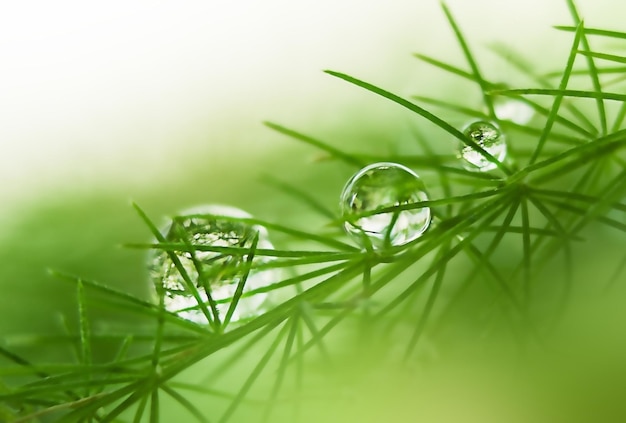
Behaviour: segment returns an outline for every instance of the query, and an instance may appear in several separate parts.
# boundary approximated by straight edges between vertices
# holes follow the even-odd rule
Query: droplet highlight
[[[482,121],[478,121],[470,124],[463,130],[464,135],[473,141],[497,160],[501,163],[505,158],[507,153],[507,149],[505,137],[498,126],[494,123]],[[469,170],[483,172],[495,169],[497,165],[486,158],[483,153],[459,141],[459,155],[464,161],[464,167]]]
[[[265,228],[259,225],[253,225],[231,218],[251,218],[249,214],[234,207],[218,205],[209,205],[186,210],[177,216],[161,231],[167,243],[190,244],[196,249],[193,253],[189,251],[178,251],[174,252],[185,272],[196,288],[207,309],[211,312],[207,289],[215,302],[220,321],[224,320],[238,285],[245,275],[247,254],[235,254],[227,252],[202,251],[202,247],[233,247],[250,249],[258,232],[257,249],[273,249]],[[208,323],[206,316],[174,262],[165,250],[153,250],[150,255],[149,266],[150,276],[157,292],[164,292],[163,302],[165,309],[187,320],[200,324]],[[267,293],[257,293],[250,296],[240,298],[232,315],[231,322],[253,317],[265,311]],[[277,282],[277,271],[271,268],[259,269],[251,268],[244,287],[243,293]],[[270,261],[267,257],[255,256],[253,262],[257,264]]]
[[[355,174],[346,184],[341,195],[341,207],[345,231],[359,243],[365,246],[369,244],[376,249],[382,249],[406,244],[420,237],[429,228],[431,217],[430,207],[410,207],[417,203],[428,200],[423,182],[416,173],[404,166],[394,163],[375,163],[365,167]],[[376,211],[397,206],[408,206],[405,208],[383,212]]]

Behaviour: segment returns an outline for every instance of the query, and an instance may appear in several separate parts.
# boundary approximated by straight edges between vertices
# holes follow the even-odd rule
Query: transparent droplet
[[[416,173],[404,166],[393,163],[376,163],[367,166],[359,171],[348,181],[341,195],[341,206],[345,230],[360,243],[370,243],[375,248],[379,249],[395,246],[403,245],[421,236],[427,229],[430,223],[431,216],[430,207],[412,208],[399,211],[392,211],[380,213],[374,211],[395,206],[409,206],[416,203],[428,200],[423,182]]]
[[[528,123],[533,117],[535,112],[533,108],[527,104],[519,100],[503,98],[499,98],[494,101],[494,110],[497,118],[503,121],[509,121],[521,125]]]
[[[493,123],[481,121],[470,123],[463,131],[464,135],[472,140],[499,161],[502,162],[506,156],[507,152],[505,137],[497,125]],[[497,165],[491,162],[480,152],[469,146],[459,141],[459,152],[460,158],[464,159],[464,167],[469,170],[479,171],[483,172],[495,169]]]
[[[269,240],[266,229],[261,226],[237,221],[228,218],[248,218],[252,216],[241,210],[230,206],[211,205],[198,207],[184,211],[172,220],[162,231],[167,242],[185,245],[186,241],[195,246],[250,248],[257,233],[259,234],[257,249],[274,249]],[[216,308],[221,321],[226,315],[238,285],[245,274],[247,255],[238,255],[209,251],[198,251],[193,252],[175,252],[182,267],[196,287],[199,295],[206,305],[207,309],[211,310],[207,295],[206,288],[210,290],[212,298],[217,304]],[[207,324],[207,318],[187,285],[183,276],[165,250],[154,250],[151,254],[149,264],[151,278],[158,292],[164,291],[164,307],[169,311],[185,319],[201,324]],[[267,294],[259,293],[246,297],[241,297],[232,316],[231,322],[260,315],[265,309]],[[277,271],[273,269],[257,269],[251,268],[243,292],[247,292],[277,282]],[[267,257],[254,256],[254,264],[270,261]]]

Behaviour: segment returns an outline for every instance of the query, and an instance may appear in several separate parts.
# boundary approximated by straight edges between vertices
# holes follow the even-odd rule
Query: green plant
[[[411,421],[410,413],[393,402],[409,386],[423,393],[429,389],[403,380],[404,373],[426,382],[429,364],[438,360],[447,364],[486,354],[490,362],[500,358],[510,364],[511,351],[524,352],[531,361],[570,345],[563,337],[563,321],[575,321],[585,303],[572,291],[582,285],[584,293],[618,289],[626,261],[623,252],[626,185],[625,144],[626,95],[605,91],[609,86],[622,87],[624,66],[599,66],[599,60],[624,64],[626,57],[591,50],[588,39],[595,35],[626,42],[625,33],[585,28],[572,2],[568,2],[576,26],[557,27],[574,35],[562,72],[536,76],[519,56],[510,59],[525,76],[534,79],[541,88],[512,89],[505,82],[484,80],[475,56],[447,7],[443,8],[469,66],[469,72],[425,55],[416,55],[421,60],[476,84],[482,91],[486,112],[431,98],[415,97],[414,102],[354,77],[331,70],[327,73],[393,102],[443,130],[446,136],[480,149],[448,120],[457,114],[497,122],[510,139],[509,159],[501,163],[485,152],[484,156],[498,168],[485,174],[464,169],[446,144],[433,145],[417,135],[420,154],[375,156],[361,151],[353,153],[274,123],[265,124],[277,132],[320,149],[332,159],[356,169],[373,162],[394,160],[423,174],[431,194],[429,201],[377,211],[394,213],[407,208],[431,207],[435,222],[425,235],[407,245],[380,251],[355,247],[344,239],[341,216],[309,192],[279,181],[270,182],[281,192],[317,212],[325,225],[319,232],[252,218],[231,218],[236,222],[262,225],[280,240],[281,249],[218,247],[212,250],[225,256],[246,257],[247,272],[256,267],[280,269],[284,277],[269,286],[241,294],[273,293],[276,305],[266,313],[227,330],[216,321],[212,326],[200,326],[165,312],[158,304],[74,275],[53,271],[56,278],[74,285],[77,299],[77,319],[68,323],[68,335],[50,340],[48,348],[73,349],[76,360],[57,363],[33,362],[0,344],[0,354],[8,364],[1,368],[0,418],[9,421],[168,421],[180,412],[188,421],[311,421],[380,420],[386,416],[372,404],[357,402],[341,389],[355,379],[366,386],[358,395],[380,401],[399,420]],[[524,125],[498,118],[494,99],[506,96],[531,107],[537,117]],[[166,242],[147,213],[134,206],[157,244],[131,244],[134,248],[197,252],[202,246]],[[600,259],[610,269],[594,271],[594,284],[579,275]],[[110,320],[98,327],[93,309],[106,308]],[[586,79],[591,89],[569,89],[574,78]],[[373,390],[369,384],[384,384],[393,394]],[[255,265],[252,256],[266,256],[274,259]],[[594,101],[593,118],[589,117],[586,98]],[[318,410],[319,394],[330,411]],[[441,110],[435,114],[421,105],[431,105]],[[582,60],[586,68],[575,67]]]

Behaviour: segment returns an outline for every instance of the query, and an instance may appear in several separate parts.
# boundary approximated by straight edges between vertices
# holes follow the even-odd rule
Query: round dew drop
[[[505,159],[507,152],[505,137],[497,125],[489,122],[479,121],[469,124],[463,131],[464,135],[473,141],[497,160],[501,162]],[[488,160],[481,152],[459,141],[459,155],[464,161],[464,167],[469,170],[483,172],[495,169],[498,165]]]
[[[365,245],[371,244],[373,248],[380,249],[403,245],[420,237],[428,229],[431,219],[431,212],[429,207],[418,207],[386,212],[376,213],[377,210],[398,206],[410,206],[428,199],[423,182],[416,173],[404,166],[393,163],[377,163],[366,166],[354,175],[345,186],[341,195],[341,207],[346,232],[358,242]]]
[[[261,226],[238,221],[231,218],[251,218],[249,214],[231,206],[211,205],[186,210],[172,220],[162,231],[167,243],[189,244],[198,249],[193,253],[186,251],[178,251],[174,252],[186,274],[193,283],[210,313],[211,309],[208,298],[206,288],[210,289],[211,297],[215,300],[220,321],[224,320],[238,285],[245,275],[247,255],[237,255],[212,251],[201,251],[201,247],[227,247],[250,248],[257,233],[259,237],[256,249],[274,249],[269,240],[266,229]],[[150,276],[157,292],[163,292],[163,300],[165,309],[187,320],[201,324],[208,323],[206,316],[192,293],[188,288],[184,278],[166,250],[159,250],[151,252],[149,263]],[[259,293],[250,296],[240,298],[230,320],[235,321],[256,316],[263,312],[267,294]],[[256,270],[251,268],[243,292],[266,286],[277,281],[275,269]],[[268,258],[255,256],[254,263],[268,262]]]

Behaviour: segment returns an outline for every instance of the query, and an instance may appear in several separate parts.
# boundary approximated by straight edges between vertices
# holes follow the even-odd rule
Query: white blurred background
[[[206,163],[224,161],[239,155],[260,154],[276,146],[268,141],[275,136],[259,123],[271,119],[303,129],[317,125],[335,125],[346,109],[357,113],[364,106],[359,88],[339,89],[341,82],[319,71],[328,68],[349,73],[407,95],[413,93],[408,87],[424,86],[437,90],[436,71],[410,57],[417,51],[464,65],[461,54],[437,0],[368,1],[349,0],[127,1],[90,2],[64,0],[3,2],[0,8],[0,183],[1,217],[35,199],[61,191],[82,190],[119,183],[143,185],[177,171],[198,145],[209,145],[212,153]],[[501,39],[529,55],[552,53],[545,41],[552,25],[571,23],[564,0],[493,1],[452,0],[447,3],[475,49]],[[607,12],[616,2],[581,0],[579,6],[589,26],[619,27],[621,15]],[[569,46],[569,33],[560,38]],[[545,51],[533,51],[541,45]]]

